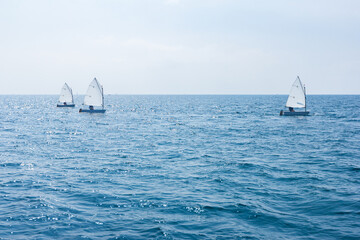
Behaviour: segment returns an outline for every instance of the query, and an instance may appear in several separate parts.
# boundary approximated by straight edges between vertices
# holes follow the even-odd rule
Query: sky
[[[360,94],[360,1],[354,0],[161,0],[0,0],[0,80],[2,84],[0,94],[58,94],[66,81],[75,94],[83,94],[95,76],[103,86],[105,94],[287,94],[298,75],[306,86],[308,94]]]

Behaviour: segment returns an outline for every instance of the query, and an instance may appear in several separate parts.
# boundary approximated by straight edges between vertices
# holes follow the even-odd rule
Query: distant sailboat
[[[72,89],[65,83],[62,88],[61,91],[59,99],[59,104],[58,102],[57,107],[75,107],[74,101],[73,100],[73,96]]]
[[[288,99],[286,103],[286,107],[288,107],[290,111],[285,111],[281,110],[280,112],[280,116],[305,116],[309,115],[309,113],[306,109],[306,93],[305,88],[302,84],[298,75],[297,78],[293,84],[289,94]],[[294,108],[304,108],[304,111],[295,111]]]
[[[95,77],[94,79],[90,84],[84,99],[84,105],[88,106],[89,107],[85,109],[81,108],[80,107],[79,112],[99,113],[103,113],[107,110],[104,109],[104,99],[103,88],[99,83]],[[96,110],[94,107],[101,107],[101,109],[97,108]]]

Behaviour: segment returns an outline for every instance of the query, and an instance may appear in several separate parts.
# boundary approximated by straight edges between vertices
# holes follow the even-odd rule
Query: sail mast
[[[304,97],[305,111],[306,113],[306,92],[305,83],[302,87],[302,84],[299,76],[296,77],[299,79],[301,87],[303,88]]]
[[[103,86],[101,86],[102,94],[102,107],[104,110],[104,99]]]
[[[305,103],[305,113],[306,111],[306,92],[305,83],[304,85],[304,89]]]
[[[73,94],[72,89],[70,87],[71,97],[72,103],[74,103]]]

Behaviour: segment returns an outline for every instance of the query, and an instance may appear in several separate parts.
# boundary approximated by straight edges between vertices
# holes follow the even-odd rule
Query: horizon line
[[[178,93],[180,94],[168,93],[163,94],[161,93],[148,93],[138,94],[112,93],[105,93],[104,95],[113,95],[134,96],[218,96],[227,96],[225,95],[232,96],[238,96],[242,95],[247,96],[281,96],[285,95],[285,96],[289,95],[288,93],[282,94],[272,94],[250,93],[245,94],[241,93],[238,94],[234,93],[198,93],[184,94]],[[6,93],[4,94],[0,94],[0,96],[59,96],[59,94],[34,94],[28,93],[16,94],[10,93]],[[360,95],[360,93],[315,93],[311,94],[306,94],[307,96],[326,95],[324,96],[331,95],[346,95],[353,96]],[[82,96],[86,94],[84,94],[72,94],[75,96]]]

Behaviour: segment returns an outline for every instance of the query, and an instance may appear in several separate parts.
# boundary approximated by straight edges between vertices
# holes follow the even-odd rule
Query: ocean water
[[[129,96],[107,95],[105,99],[107,112],[103,114],[78,113],[79,105],[72,109],[56,108],[57,96],[0,96],[0,239],[360,239],[360,96],[307,96],[311,117],[280,117],[279,113],[288,96]],[[75,96],[76,104],[82,101],[82,96]]]

